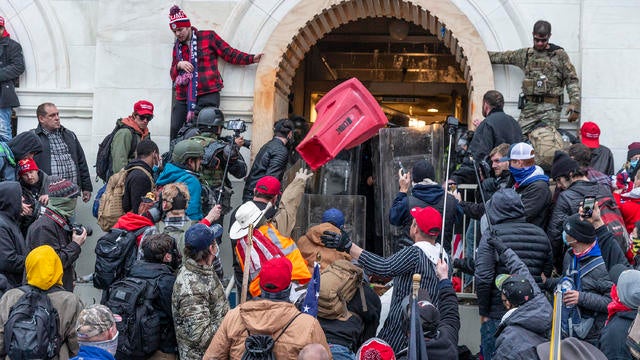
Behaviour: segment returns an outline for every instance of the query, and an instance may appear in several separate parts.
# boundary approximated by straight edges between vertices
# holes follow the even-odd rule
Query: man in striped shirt
[[[403,329],[402,299],[411,294],[413,274],[422,274],[420,288],[427,290],[433,300],[438,298],[437,289],[438,279],[435,268],[441,254],[441,245],[436,242],[442,227],[442,216],[437,210],[431,207],[420,208],[416,207],[410,210],[413,220],[410,229],[410,237],[414,242],[413,246],[407,247],[389,257],[385,258],[369,252],[352,243],[347,233],[336,233],[325,230],[322,240],[326,247],[333,248],[350,254],[352,258],[357,260],[367,273],[371,273],[389,277],[393,277],[393,294],[389,314],[382,329],[378,336],[389,343],[396,352],[406,347],[407,336]],[[449,262],[446,253],[442,252],[445,262]]]

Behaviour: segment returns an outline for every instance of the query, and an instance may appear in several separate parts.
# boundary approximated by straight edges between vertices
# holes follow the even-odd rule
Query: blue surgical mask
[[[563,242],[566,246],[570,246],[570,244],[567,239],[567,234],[564,230],[562,233],[562,236]],[[570,243],[576,242],[574,241]]]
[[[158,174],[159,172],[159,166],[155,165],[154,165],[152,169],[152,173],[154,174]]]
[[[639,160],[637,159],[633,160],[631,160],[630,163],[631,167],[635,168],[638,164]]]

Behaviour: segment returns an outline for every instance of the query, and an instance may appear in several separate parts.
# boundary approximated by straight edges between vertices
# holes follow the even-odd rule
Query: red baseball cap
[[[18,175],[21,176],[27,172],[31,171],[35,171],[39,170],[35,161],[36,160],[30,159],[23,159],[18,162]]]
[[[276,178],[272,176],[265,176],[260,178],[256,184],[254,192],[263,194],[268,195],[277,195],[281,194],[281,185],[280,181]]]
[[[278,257],[261,263],[261,268],[259,274],[260,278],[259,282],[261,290],[273,293],[279,292],[288,288],[291,282],[292,274],[292,263],[287,257]]]
[[[145,100],[140,100],[134,104],[134,112],[135,112],[140,115],[149,115],[153,116],[154,105],[150,102]]]
[[[442,215],[435,209],[431,207],[420,208],[418,207],[413,207],[410,212],[414,219],[415,219],[418,226],[423,232],[431,236],[436,236],[440,234],[442,226]]]
[[[600,147],[599,141],[599,137],[601,133],[600,129],[596,123],[592,122],[585,122],[581,128],[581,142],[586,146],[593,149]]]

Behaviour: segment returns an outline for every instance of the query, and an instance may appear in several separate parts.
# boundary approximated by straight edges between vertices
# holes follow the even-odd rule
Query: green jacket
[[[135,148],[131,148],[134,143],[136,147],[142,138],[142,134],[138,132],[134,129],[126,125],[124,125],[122,119],[117,119],[117,125],[122,127],[114,135],[111,145],[110,156],[111,156],[112,172],[114,174],[118,172],[126,166],[130,160],[135,159]],[[135,141],[133,138],[135,136]]]

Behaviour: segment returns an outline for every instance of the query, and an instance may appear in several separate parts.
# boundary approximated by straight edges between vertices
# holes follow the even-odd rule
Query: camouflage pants
[[[547,126],[550,126],[558,130],[562,106],[546,103],[539,103],[527,102],[524,108],[521,112],[518,121],[522,129],[523,135],[527,135],[541,123]]]

